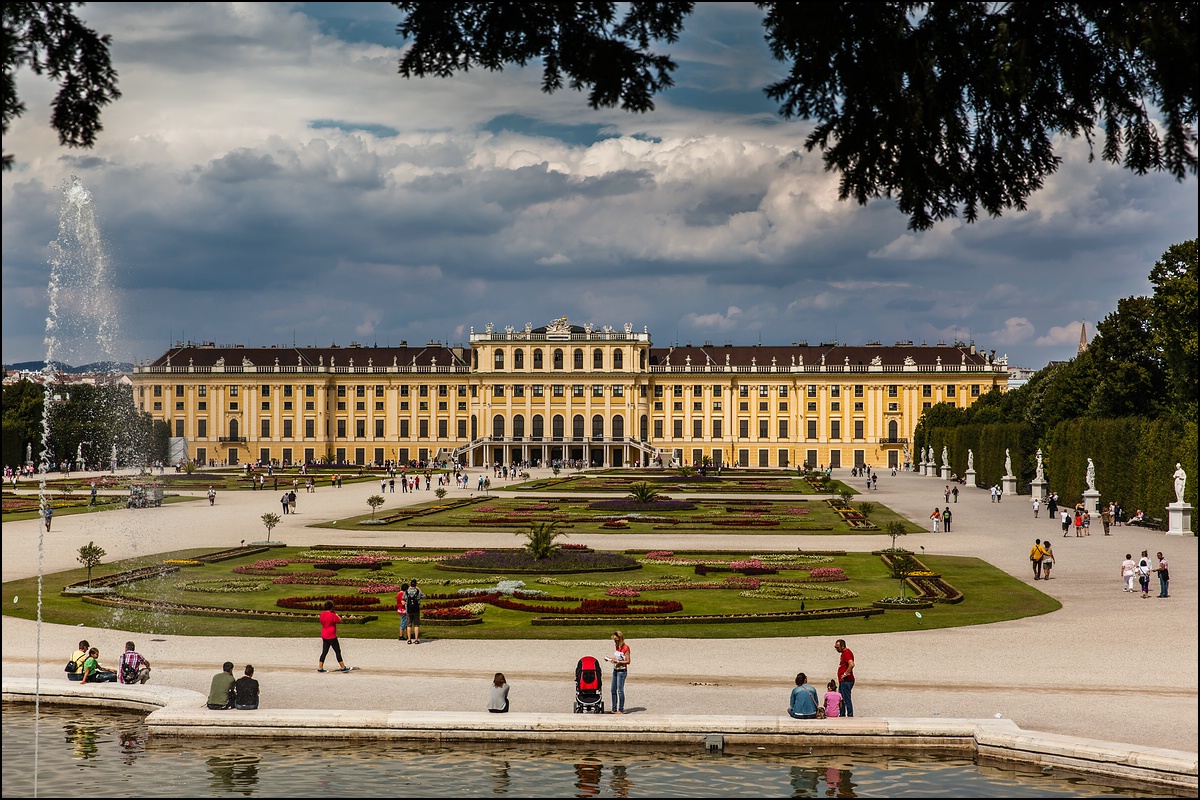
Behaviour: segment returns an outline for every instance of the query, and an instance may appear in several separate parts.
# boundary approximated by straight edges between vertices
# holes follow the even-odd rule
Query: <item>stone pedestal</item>
[[[1192,535],[1191,527],[1193,507],[1187,503],[1174,502],[1167,505],[1168,515],[1168,535]]]
[[[1014,497],[1018,494],[1017,487],[1017,476],[1006,475],[1001,478],[1001,489],[1004,495],[1008,496],[1010,495]]]
[[[928,477],[930,474],[931,465],[928,463],[922,463],[921,468],[921,472],[922,476]]]
[[[976,477],[976,470],[970,469],[965,472],[966,485],[972,487],[977,486]]]
[[[1083,491],[1083,500],[1085,509],[1094,514],[1100,512],[1100,491],[1093,489]]]
[[[943,465],[941,468],[941,480],[945,481],[949,481],[951,478],[951,468],[947,465]]]
[[[1033,498],[1045,500],[1048,494],[1046,488],[1048,483],[1043,479],[1034,479],[1031,483],[1031,493]]]

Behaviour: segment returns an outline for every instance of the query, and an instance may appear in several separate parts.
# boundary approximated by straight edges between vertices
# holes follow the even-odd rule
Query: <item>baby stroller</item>
[[[597,659],[591,656],[584,656],[578,661],[575,673],[575,692],[574,713],[604,713],[604,705],[602,691],[602,673],[600,665]]]

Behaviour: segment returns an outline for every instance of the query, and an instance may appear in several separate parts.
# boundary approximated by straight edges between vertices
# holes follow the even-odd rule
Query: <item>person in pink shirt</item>
[[[321,629],[322,649],[317,671],[323,673],[327,671],[323,666],[328,652],[332,649],[342,672],[347,672],[351,669],[346,666],[343,660],[337,635],[337,623],[341,622],[341,618],[334,610],[334,604],[327,600],[324,604],[324,610],[320,613],[319,618]]]
[[[827,691],[824,696],[823,701],[827,718],[835,718],[840,716],[840,709],[842,701],[842,696],[837,690],[837,685],[835,681],[830,680],[827,685]]]

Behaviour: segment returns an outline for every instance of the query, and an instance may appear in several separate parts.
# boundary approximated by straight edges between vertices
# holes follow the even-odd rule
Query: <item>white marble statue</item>
[[[1174,483],[1174,488],[1176,496],[1176,502],[1183,505],[1183,500],[1186,481],[1186,473],[1177,461],[1175,472],[1173,473]]]
[[[941,458],[941,462],[943,467],[949,467],[949,459],[948,450],[945,444],[942,449]]]
[[[1011,459],[1010,449],[1006,447],[1005,468],[1005,477],[1013,477]]]
[[[968,471],[974,471],[974,465],[973,450],[968,449],[968,460],[967,458]]]
[[[1043,460],[1043,454],[1041,448],[1038,448],[1036,455],[1036,462],[1035,479],[1039,481],[1044,481]]]
[[[1085,479],[1089,491],[1095,491],[1095,467],[1092,459],[1088,458]]]

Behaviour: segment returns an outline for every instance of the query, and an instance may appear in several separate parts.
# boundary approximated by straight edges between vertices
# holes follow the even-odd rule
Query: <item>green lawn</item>
[[[498,481],[493,482],[492,490],[553,492],[558,491],[628,493],[632,483],[647,482],[664,492],[672,494],[689,493],[754,494],[779,493],[812,495],[817,494],[834,494],[847,489],[857,494],[858,490],[837,480],[830,480],[822,492],[792,471],[724,470],[721,475],[681,474],[677,471],[620,469],[601,473],[567,474],[515,484],[502,484]]]
[[[655,625],[621,623],[629,637],[727,638],[838,635],[981,624],[1051,612],[1061,607],[1058,602],[979,559],[932,555],[923,557],[924,563],[964,593],[966,599],[958,605],[933,605],[919,621],[911,611],[889,611],[878,616],[822,620]],[[230,635],[300,637],[317,635],[316,611],[310,621],[287,622],[155,614],[97,606],[57,594],[61,587],[87,578],[83,568],[46,576],[43,617],[47,622],[123,629],[162,635]],[[406,550],[403,554],[392,553],[392,565],[379,574],[356,568],[339,569],[339,577],[400,581],[415,577],[428,595],[453,594],[460,585],[444,585],[449,580],[467,581],[477,586],[490,586],[500,577],[524,580],[527,588],[547,591],[552,597],[520,602],[561,604],[554,597],[602,598],[607,586],[648,582],[655,578],[720,582],[732,572],[697,576],[691,566],[648,564],[640,570],[553,576],[557,584],[540,583],[536,575],[475,575],[439,570],[435,564],[398,561],[401,556],[422,556],[422,552]],[[233,574],[231,568],[266,558],[289,558],[303,551],[299,548],[277,548],[270,552],[183,570],[118,588],[123,595],[227,608],[276,609],[275,600],[284,597],[358,594],[353,586],[270,584],[268,590],[234,594],[185,591],[183,584],[190,581],[255,578],[267,583],[271,577]],[[487,606],[481,625],[455,627],[427,620],[422,624],[422,638],[505,639],[573,639],[597,636],[612,623],[578,626],[532,626],[531,619],[539,614]],[[898,586],[877,555],[848,553],[820,566],[841,568],[851,580],[819,584],[804,602],[807,609],[850,606],[869,607],[871,601],[897,594]],[[640,599],[681,601],[684,614],[742,614],[796,610],[801,600],[741,596],[739,589],[675,589],[643,592]],[[342,638],[392,638],[398,635],[393,593],[380,592],[381,606],[379,620],[360,625],[342,625]],[[36,578],[4,583],[5,613],[33,620],[36,614]],[[203,552],[193,550],[99,566],[94,572],[95,577]],[[860,596],[850,599],[816,599],[827,588],[852,590]],[[804,579],[807,571],[785,571],[778,578]],[[313,568],[307,564],[294,564],[284,569],[301,572]],[[754,553],[720,555],[722,560]]]
[[[787,500],[740,499],[726,500],[684,498],[696,508],[677,510],[642,510],[631,512],[592,507],[593,500],[576,497],[556,497],[543,499],[491,497],[464,501],[430,501],[421,504],[390,509],[385,505],[375,513],[376,529],[395,531],[417,530],[440,531],[461,529],[522,532],[533,522],[558,521],[564,534],[605,533],[645,533],[663,532],[701,534],[753,533],[758,534],[882,534],[888,522],[901,521],[907,533],[919,533],[924,529],[877,502],[869,518],[877,529],[854,529],[824,499],[810,498]],[[370,512],[355,517],[313,525],[344,530],[352,526],[373,525]]]

